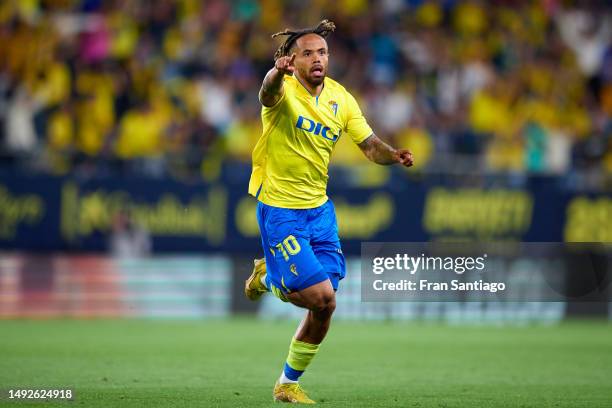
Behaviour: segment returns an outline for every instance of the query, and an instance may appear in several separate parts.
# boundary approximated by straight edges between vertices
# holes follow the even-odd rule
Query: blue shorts
[[[277,289],[285,294],[304,289],[323,281],[329,279],[334,289],[337,290],[339,281],[346,276],[345,261],[338,235],[338,229],[333,202],[329,200],[319,207],[310,209],[289,209],[270,206],[259,201],[257,209],[257,215],[266,262],[268,287],[272,290]]]

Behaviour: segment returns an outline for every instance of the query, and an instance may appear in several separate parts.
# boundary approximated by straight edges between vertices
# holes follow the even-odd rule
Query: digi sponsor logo
[[[296,124],[296,128],[303,130],[307,132],[312,133],[317,136],[321,136],[326,139],[336,143],[341,134],[341,130],[338,131],[338,134],[334,134],[329,127],[322,124],[313,120],[306,118],[300,115],[297,120]]]

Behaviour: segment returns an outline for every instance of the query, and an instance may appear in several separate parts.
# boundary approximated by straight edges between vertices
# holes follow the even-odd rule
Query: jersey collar
[[[324,79],[323,85],[321,91],[318,96],[315,96],[311,94],[308,90],[302,83],[295,74],[293,76],[298,85],[295,86],[300,89],[308,96],[315,99],[318,105],[318,100],[321,96],[322,95],[325,88],[325,81]]]

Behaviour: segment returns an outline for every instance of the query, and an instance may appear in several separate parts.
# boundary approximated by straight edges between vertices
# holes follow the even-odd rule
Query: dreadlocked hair
[[[286,39],[277,50],[274,56],[274,61],[281,57],[288,55],[291,48],[297,39],[304,35],[313,33],[325,38],[332,32],[334,32],[336,27],[332,21],[325,19],[320,22],[316,27],[298,30],[294,30],[286,29],[283,31],[273,34],[271,38],[275,38],[279,36],[286,36]]]

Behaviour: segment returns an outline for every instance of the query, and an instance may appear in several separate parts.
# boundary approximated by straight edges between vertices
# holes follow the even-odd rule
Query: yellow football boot
[[[306,404],[315,404],[315,402],[307,396],[305,392],[298,383],[281,384],[277,381],[275,385],[273,393],[273,397],[275,402],[299,403]]]
[[[266,274],[266,268],[265,257],[260,259],[255,259],[253,271],[249,278],[245,282],[245,294],[248,299],[252,301],[258,300],[263,294],[267,292],[267,288],[265,286],[261,281]]]

